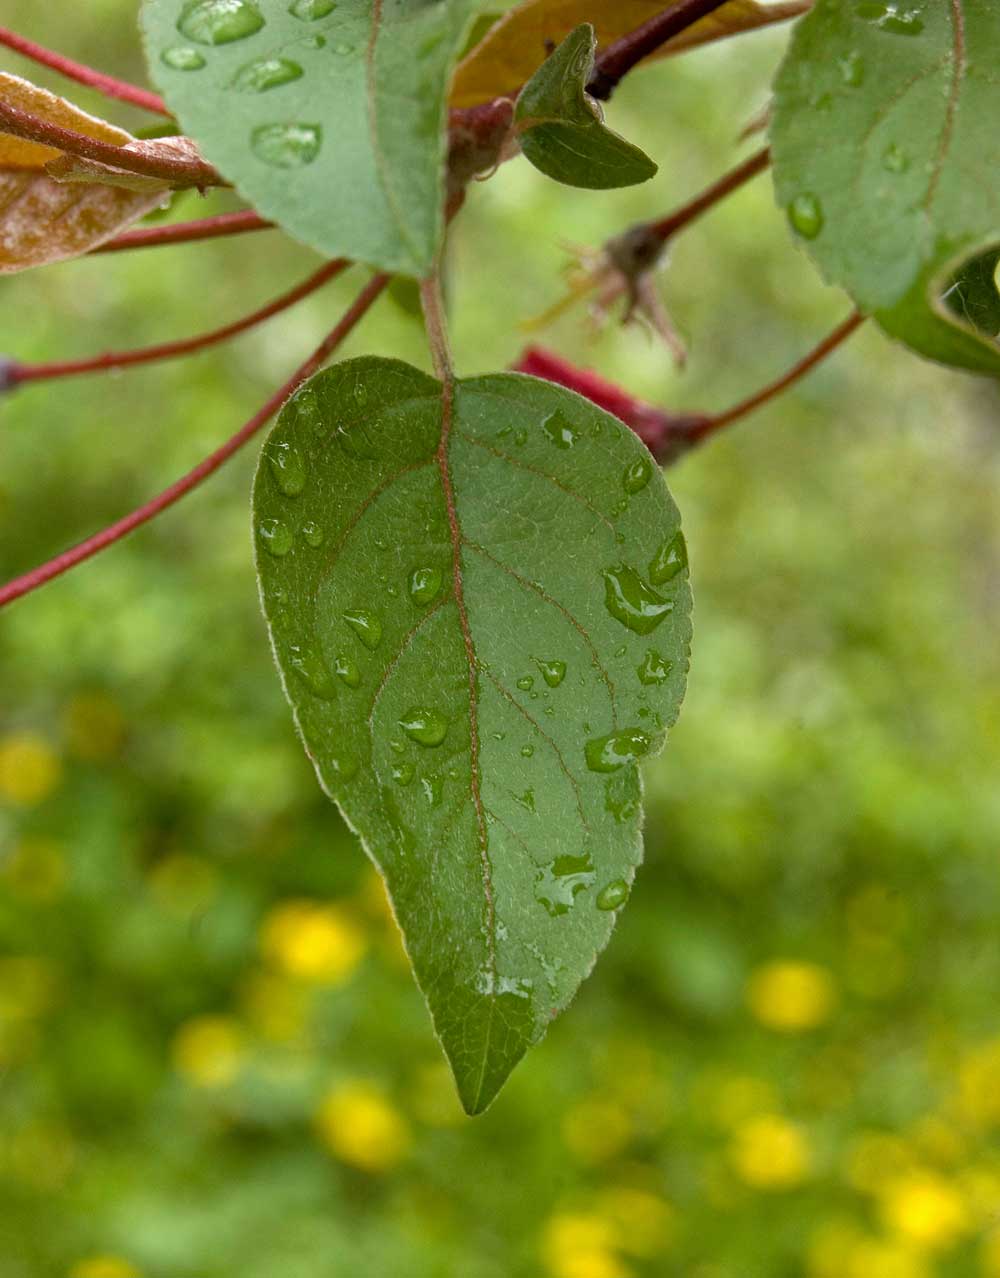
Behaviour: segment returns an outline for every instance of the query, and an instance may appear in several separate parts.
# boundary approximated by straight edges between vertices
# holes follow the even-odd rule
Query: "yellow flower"
[[[826,969],[816,964],[793,960],[777,960],[761,965],[751,974],[746,991],[747,1003],[754,1017],[767,1028],[792,1033],[813,1029],[828,1020],[833,1011],[836,999],[832,978]]]
[[[849,1254],[842,1278],[930,1278],[930,1273],[924,1260],[919,1254],[902,1243],[873,1239],[865,1239],[858,1242]]]
[[[245,1037],[241,1025],[232,1017],[217,1015],[204,1015],[192,1019],[182,1025],[175,1036],[172,1048],[173,1063],[178,1072],[195,1084],[204,1087],[215,1087],[227,1085],[237,1076],[245,1057]]]
[[[983,1239],[981,1255],[982,1265],[982,1273],[985,1278],[1000,1278],[1000,1229],[989,1234]]]
[[[629,1255],[644,1259],[657,1255],[668,1245],[675,1226],[675,1214],[673,1208],[659,1195],[646,1190],[629,1186],[619,1186],[606,1189],[595,1201],[595,1208],[599,1216],[611,1223],[619,1249]]]
[[[343,1162],[371,1173],[387,1173],[404,1158],[410,1147],[411,1133],[405,1118],[388,1100],[380,1088],[368,1080],[356,1079],[346,1081],[332,1088],[323,1100],[316,1115],[316,1126],[320,1137],[329,1150]]]
[[[124,734],[124,721],[121,711],[114,701],[103,692],[78,693],[69,702],[64,713],[64,725],[69,747],[75,755],[88,760],[100,760],[114,755],[121,744]]]
[[[732,1165],[741,1179],[753,1188],[765,1190],[785,1190],[800,1184],[809,1174],[811,1157],[808,1141],[802,1129],[777,1114],[767,1114],[748,1119],[736,1129],[729,1150]]]
[[[914,1245],[931,1250],[945,1249],[954,1245],[970,1226],[969,1212],[965,1201],[956,1187],[937,1173],[927,1170],[912,1172],[889,1182],[882,1192],[881,1210],[885,1226]]]
[[[963,1118],[976,1125],[987,1127],[1000,1126],[1000,1039],[993,1039],[976,1047],[966,1055],[959,1066],[958,1109]]]
[[[592,1097],[583,1100],[568,1111],[562,1120],[562,1136],[569,1150],[581,1161],[589,1163],[603,1162],[621,1153],[631,1139],[633,1126],[629,1113],[622,1105],[599,1097]]]
[[[32,733],[22,733],[9,736],[0,742],[0,796],[19,806],[33,806],[43,801],[54,791],[60,782],[62,771],[61,763],[49,744],[42,736]]]
[[[121,1257],[109,1255],[102,1255],[82,1259],[76,1262],[69,1271],[69,1278],[140,1278],[140,1271],[129,1261]]]
[[[862,1237],[861,1230],[850,1217],[837,1217],[825,1222],[810,1236],[806,1252],[808,1278],[844,1278],[848,1271],[850,1259]]]
[[[616,1238],[614,1227],[607,1221],[598,1216],[579,1213],[559,1213],[550,1218],[544,1230],[540,1248],[543,1264],[554,1278],[628,1278],[629,1272],[614,1250]]]
[[[274,907],[264,920],[261,930],[261,948],[266,957],[289,975],[301,980],[330,985],[342,984],[350,977],[365,951],[366,941],[362,928],[343,907],[306,900],[290,900]]]
[[[57,841],[44,838],[29,838],[22,841],[3,865],[3,871],[13,891],[23,898],[36,902],[47,902],[58,896],[66,881],[66,862],[62,847]]]

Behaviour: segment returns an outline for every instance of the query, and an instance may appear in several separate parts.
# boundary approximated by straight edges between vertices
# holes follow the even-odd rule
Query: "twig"
[[[134,150],[92,138],[50,122],[32,113],[20,109],[0,100],[0,130],[68,153],[132,172],[160,179],[174,187],[195,187],[202,189],[226,184],[215,168],[203,161],[174,156],[161,151],[154,154],[147,150]]]
[[[116,522],[43,564],[0,587],[0,608],[34,590],[118,541],[171,506],[215,472],[261,429],[299,385],[319,369],[329,356],[357,324],[389,282],[390,276],[380,273],[367,284],[335,327],[316,350],[279,390],[275,392],[238,432],[184,476],[148,502]]]
[[[275,224],[262,218],[252,210],[240,210],[201,219],[164,225],[134,228],[92,250],[90,255],[151,247],[167,246],[274,228]]]
[[[350,264],[347,259],[338,259],[325,265],[300,284],[261,308],[233,323],[197,336],[126,351],[110,352],[94,357],[73,361],[28,364],[12,361],[6,365],[6,386],[12,388],[20,384],[61,378],[164,360],[192,353],[219,344],[273,317],[316,291]]]
[[[634,66],[669,40],[721,6],[727,0],[677,0],[673,4],[638,27],[622,36],[598,54],[587,91],[593,98],[608,100],[620,81]]]
[[[51,68],[68,78],[100,92],[106,96],[128,103],[153,113],[169,117],[170,113],[161,97],[151,92],[101,72],[84,64],[79,63],[33,42],[6,28],[0,27],[0,43],[39,64]]]
[[[646,227],[662,244],[675,234],[766,168],[770,162],[770,148],[766,146],[732,169],[692,199],[661,219],[649,222]]]

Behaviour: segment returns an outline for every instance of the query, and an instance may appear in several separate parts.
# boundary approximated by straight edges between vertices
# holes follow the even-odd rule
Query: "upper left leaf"
[[[143,22],[151,70],[169,105],[208,157],[258,210],[303,242],[328,256],[347,256],[387,270],[421,276],[430,271],[443,231],[443,192],[448,90],[453,66],[478,0],[311,0],[145,0]]]
[[[101,183],[65,184],[50,177],[49,166],[65,160],[61,151],[0,132],[0,274],[7,274],[81,255],[109,239],[160,204],[166,189],[164,184],[138,191]],[[16,76],[0,72],[0,96],[6,102],[54,124],[98,140],[124,147],[136,143],[130,134],[75,107],[67,101]]]

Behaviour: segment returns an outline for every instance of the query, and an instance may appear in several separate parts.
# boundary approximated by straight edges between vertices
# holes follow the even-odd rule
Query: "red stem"
[[[607,100],[627,72],[669,40],[724,4],[728,0],[677,0],[673,4],[638,27],[622,36],[598,54],[587,90],[591,97]]]
[[[694,198],[658,221],[648,223],[648,229],[664,242],[766,168],[770,162],[770,148],[766,146],[732,169]]]
[[[74,361],[25,364],[14,361],[6,367],[6,385],[11,388],[23,383],[61,378],[164,360],[192,353],[223,342],[261,323],[287,309],[317,290],[350,264],[347,259],[339,259],[328,263],[294,288],[252,313],[233,323],[197,336],[132,350],[106,353],[95,357]]]
[[[148,502],[121,519],[34,569],[12,580],[0,589],[0,608],[39,587],[118,541],[171,506],[215,472],[262,428],[300,384],[318,370],[329,356],[353,329],[389,282],[390,276],[381,274],[374,277],[362,290],[336,326],[315,351],[280,389],[276,391],[237,433],[185,475]]]
[[[94,89],[109,97],[131,104],[153,113],[167,116],[171,115],[162,98],[151,92],[125,82],[70,59],[33,42],[6,28],[0,27],[0,43],[41,65],[47,66],[68,78]]]
[[[158,226],[141,227],[130,230],[92,250],[92,254],[106,253],[141,248],[173,245],[273,228],[274,223],[265,220],[252,210],[239,210],[202,219]]]
[[[866,317],[855,311],[812,350],[783,375],[722,413],[708,417],[704,422],[691,431],[689,437],[692,444],[700,442],[711,435],[748,415],[774,398],[804,376],[836,349],[861,325]]]
[[[20,109],[0,100],[0,130],[65,152],[146,176],[157,178],[175,187],[193,186],[202,189],[226,184],[216,170],[203,161],[186,159],[163,152],[153,153],[135,150],[92,138],[50,122],[34,114]]]

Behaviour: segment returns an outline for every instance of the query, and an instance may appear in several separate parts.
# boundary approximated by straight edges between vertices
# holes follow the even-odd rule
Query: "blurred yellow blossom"
[[[806,1251],[806,1265],[809,1278],[845,1278],[852,1255],[863,1237],[861,1229],[851,1217],[836,1217],[823,1223],[810,1236]]]
[[[697,1079],[692,1090],[692,1101],[698,1111],[707,1115],[720,1126],[726,1128],[734,1126],[752,1115],[772,1111],[778,1106],[778,1095],[770,1083],[756,1076],[709,1069]]]
[[[844,1167],[846,1178],[855,1189],[872,1194],[878,1193],[890,1179],[900,1176],[913,1165],[914,1155],[908,1144],[896,1133],[880,1131],[867,1131],[859,1134],[849,1145],[844,1157]]]
[[[28,732],[11,735],[0,741],[0,797],[19,806],[34,806],[50,796],[61,780],[62,770],[61,762],[45,738],[38,734]]]
[[[297,979],[329,985],[341,984],[351,976],[365,951],[366,939],[362,928],[350,913],[341,906],[301,899],[285,901],[275,906],[263,921],[260,940],[263,954],[276,966]]]
[[[204,1015],[192,1019],[182,1025],[175,1036],[172,1047],[173,1063],[178,1072],[197,1085],[205,1087],[223,1086],[231,1082],[238,1074],[245,1056],[245,1036],[242,1026],[232,1017],[221,1015]]]
[[[627,1278],[631,1271],[623,1264],[615,1249],[616,1231],[612,1223],[598,1216],[580,1213],[559,1213],[550,1218],[544,1229],[540,1249],[543,1263],[553,1278]]]
[[[628,1145],[633,1133],[633,1123],[628,1110],[618,1102],[596,1095],[585,1098],[566,1112],[562,1122],[562,1133],[565,1144],[579,1160],[589,1163],[598,1163],[616,1156]]]
[[[657,1255],[669,1245],[675,1226],[675,1211],[662,1196],[644,1189],[624,1185],[607,1188],[598,1195],[594,1204],[596,1213],[612,1225],[618,1248],[629,1255],[644,1259]]]
[[[960,1116],[974,1125],[988,1127],[1000,1125],[1000,1037],[978,1045],[965,1055],[959,1064],[957,1106]]]
[[[379,1087],[366,1079],[354,1079],[337,1084],[324,1096],[316,1115],[316,1126],[321,1138],[330,1151],[342,1161],[365,1171],[379,1173],[390,1171],[406,1156],[411,1143],[411,1133],[405,1117],[393,1106]]]
[[[126,1259],[118,1256],[108,1255],[100,1255],[79,1260],[70,1269],[68,1278],[141,1278],[139,1269]]]
[[[945,1249],[955,1244],[969,1228],[970,1220],[968,1208],[958,1188],[939,1174],[929,1170],[910,1172],[891,1181],[881,1191],[881,1212],[885,1226],[916,1246],[933,1250]]]
[[[938,1115],[931,1114],[923,1117],[914,1123],[908,1130],[908,1137],[919,1151],[928,1158],[939,1164],[955,1165],[961,1162],[966,1154],[966,1143],[962,1136],[954,1126]]]
[[[1000,1278],[1000,1229],[996,1229],[985,1237],[982,1242],[981,1253],[981,1271],[984,1278]]]
[[[736,1129],[729,1150],[732,1165],[741,1179],[753,1188],[765,1190],[782,1190],[794,1187],[802,1182],[809,1174],[811,1158],[808,1140],[803,1130],[778,1114],[764,1114],[747,1120]]]
[[[124,719],[118,706],[107,694],[99,692],[86,692],[74,695],[67,704],[64,714],[64,727],[69,748],[76,756],[89,760],[99,760],[112,756],[120,747],[124,734]]]
[[[910,1247],[902,1243],[873,1238],[863,1238],[856,1243],[849,1253],[846,1266],[840,1278],[931,1278],[931,1273],[923,1256]]]
[[[962,1195],[966,1202],[972,1215],[980,1226],[992,1226],[1000,1224],[1000,1167],[987,1165],[976,1164],[965,1168],[958,1174],[957,1178]]]
[[[835,990],[831,976],[827,969],[815,964],[796,960],[776,960],[757,967],[749,978],[746,994],[748,1006],[757,1020],[767,1028],[790,1033],[805,1031],[817,1027],[829,1019],[835,1004]]]
[[[66,858],[61,844],[52,839],[36,837],[22,840],[2,865],[2,871],[13,892],[25,899],[39,903],[49,901],[57,897],[64,887],[67,877]]]

